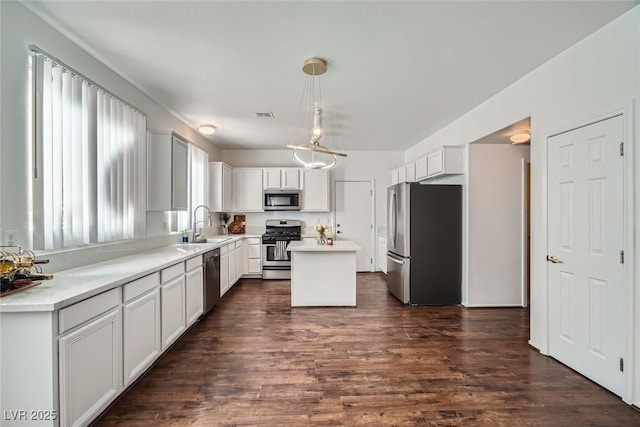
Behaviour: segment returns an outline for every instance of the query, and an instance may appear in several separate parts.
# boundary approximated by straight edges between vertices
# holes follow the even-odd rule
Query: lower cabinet
[[[105,409],[122,390],[122,315],[120,305],[114,308],[70,332],[59,337],[59,362],[60,422],[62,426],[77,426],[86,425],[100,412]]]
[[[162,284],[161,289],[161,324],[162,346],[163,350],[173,343],[182,333],[186,329],[185,312],[185,279],[182,275]]]
[[[220,294],[221,298],[230,288],[229,273],[229,263],[228,244],[220,248],[221,255],[220,260]]]
[[[229,278],[229,289],[235,284],[237,280],[236,261],[236,255],[235,242],[228,245],[229,266],[228,270]]]
[[[161,334],[161,325],[160,290],[157,286],[123,305],[123,355],[124,383],[126,387],[140,376],[153,362],[162,351]]]
[[[378,235],[377,238],[377,264],[378,270],[384,272],[386,275],[387,271],[387,264],[386,266],[387,258],[386,256],[387,252],[387,245],[386,236]]]
[[[185,285],[186,313],[186,325],[187,327],[193,324],[203,313],[203,284],[204,274],[202,265],[201,265],[187,272],[185,277],[186,281]]]
[[[257,237],[249,237],[247,240],[247,275],[262,275],[261,258],[261,250],[262,252],[261,238]]]

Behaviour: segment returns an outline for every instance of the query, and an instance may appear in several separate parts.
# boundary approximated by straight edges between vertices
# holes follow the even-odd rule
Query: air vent
[[[269,119],[273,119],[275,118],[272,112],[256,112],[256,116],[259,118]]]

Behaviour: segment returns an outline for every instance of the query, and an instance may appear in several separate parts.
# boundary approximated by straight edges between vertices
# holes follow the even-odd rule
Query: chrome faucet
[[[205,205],[199,205],[194,209],[193,226],[193,236],[194,241],[199,240],[196,238],[200,237],[201,233],[197,233],[197,224],[201,222],[204,223],[204,222],[208,222],[208,226],[211,226],[211,214],[212,214],[209,208]],[[203,208],[206,209],[207,213],[207,221],[197,221],[197,212],[199,208]]]

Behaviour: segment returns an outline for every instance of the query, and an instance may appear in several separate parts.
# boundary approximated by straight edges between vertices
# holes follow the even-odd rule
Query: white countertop
[[[334,245],[319,245],[314,241],[306,241],[303,240],[299,241],[291,241],[287,247],[287,250],[293,252],[338,252],[357,251],[361,250],[361,247],[351,241],[343,240],[334,241]]]
[[[246,235],[226,235],[230,239],[220,243],[182,243],[141,252],[137,255],[118,258],[106,261],[55,273],[53,280],[44,280],[40,285],[12,295],[0,298],[0,312],[53,311],[64,307],[122,285],[154,272],[246,237]]]

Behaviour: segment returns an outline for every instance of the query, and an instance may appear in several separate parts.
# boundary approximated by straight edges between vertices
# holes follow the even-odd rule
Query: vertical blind
[[[145,210],[145,188],[146,116],[54,58],[38,51],[32,55],[34,135],[35,139],[32,222],[33,232],[33,248],[38,249],[57,249],[130,238],[140,235],[144,232]]]

